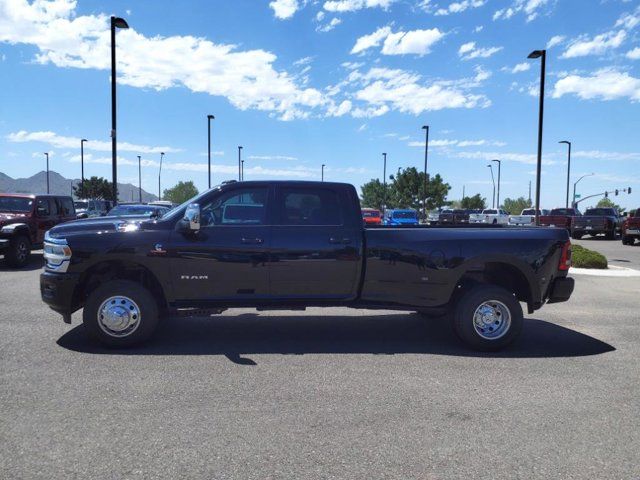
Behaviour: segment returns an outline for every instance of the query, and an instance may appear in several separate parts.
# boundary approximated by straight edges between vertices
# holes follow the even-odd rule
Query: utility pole
[[[114,205],[118,204],[117,183],[117,147],[116,124],[116,41],[115,28],[121,28],[125,29],[129,28],[128,23],[123,19],[111,15],[110,20],[111,48],[111,102],[112,124],[111,136],[112,140],[112,192]]]
[[[529,188],[528,195],[529,203],[531,206],[531,181],[529,181]]]
[[[425,130],[425,143],[424,166],[424,172],[425,178],[424,191],[423,214],[426,219],[427,211],[427,201],[428,179],[428,172],[427,168],[428,164],[428,154],[429,132],[429,125],[425,125],[421,128]]]
[[[214,115],[207,115],[208,127],[208,187],[210,190],[211,186],[211,119],[215,119]]]
[[[242,180],[241,175],[241,152],[243,148],[242,146],[238,146],[238,180],[240,181]]]
[[[139,171],[139,203],[142,203],[142,198],[141,179],[141,157],[142,156],[138,155]]]
[[[383,153],[383,206],[382,204],[383,210],[383,217],[386,210],[386,195],[387,191],[386,186],[386,171],[387,157],[387,153]]]
[[[44,152],[44,153],[46,157],[46,176],[47,194],[51,193],[50,192],[49,171],[49,154],[48,152]]]
[[[540,223],[539,215],[540,209],[541,173],[542,152],[543,132],[544,102],[545,83],[546,61],[546,50],[535,50],[529,54],[528,59],[534,59],[541,58],[540,86],[539,103],[538,139],[537,157],[536,176],[536,190],[535,213],[535,223],[538,227]]]

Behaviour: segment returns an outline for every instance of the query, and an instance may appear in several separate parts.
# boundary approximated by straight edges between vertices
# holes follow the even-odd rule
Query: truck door
[[[45,233],[57,223],[58,208],[54,197],[36,197],[35,213],[36,221],[35,243],[39,244],[43,242]]]
[[[361,223],[356,224],[344,216],[351,206],[348,196],[342,190],[328,186],[283,186],[276,188],[275,223],[273,227],[270,262],[270,292],[272,297],[288,299],[345,299],[356,296],[361,262],[360,251],[362,232]]]
[[[267,262],[270,244],[271,227],[268,220],[269,186],[241,186],[221,192],[214,192],[200,203],[201,211],[201,228],[197,234],[184,234],[176,231],[172,232],[170,241],[171,271],[174,288],[174,295],[177,300],[225,301],[247,303],[268,295],[268,269]]]

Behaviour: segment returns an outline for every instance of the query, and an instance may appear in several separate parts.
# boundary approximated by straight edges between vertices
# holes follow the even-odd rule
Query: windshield
[[[416,217],[416,212],[414,211],[395,211],[393,214],[393,218],[408,219],[415,219]]]
[[[615,216],[615,212],[613,209],[607,208],[594,208],[592,209],[588,209],[585,213],[585,215],[598,216]]]
[[[164,210],[168,211],[168,209],[161,209],[156,206],[140,205],[121,205],[112,209],[109,213],[110,216],[149,216],[158,211],[162,214]]]
[[[33,199],[29,198],[13,197],[0,197],[0,211],[5,212],[30,212],[33,204]]]
[[[76,210],[81,209],[87,209],[88,207],[88,202],[86,201],[74,201],[74,206]]]
[[[521,215],[526,216],[533,216],[537,213],[535,213],[535,209],[524,209],[521,214]]]
[[[483,211],[483,214],[487,214],[491,215],[492,214],[496,214],[498,213],[497,210],[491,209],[487,209]]]

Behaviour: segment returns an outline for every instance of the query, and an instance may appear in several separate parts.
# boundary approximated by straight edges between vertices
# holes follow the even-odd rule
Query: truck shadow
[[[42,269],[44,264],[43,255],[42,251],[38,251],[36,252],[32,252],[30,258],[29,263],[25,267],[21,268],[14,268],[9,266],[4,258],[0,257],[0,272],[17,272],[32,271]]]
[[[236,364],[256,365],[247,355],[262,354],[302,355],[307,354],[429,354],[477,357],[516,358],[547,357],[568,357],[594,355],[615,351],[614,347],[595,338],[542,320],[526,319],[522,336],[511,346],[499,352],[477,352],[464,347],[445,320],[425,319],[418,314],[403,314],[356,316],[289,316],[246,314],[205,318],[173,318],[165,320],[150,342],[139,347],[121,350],[105,349],[87,340],[82,324],[64,334],[57,342],[59,346],[74,351],[95,354],[124,355],[223,355]]]

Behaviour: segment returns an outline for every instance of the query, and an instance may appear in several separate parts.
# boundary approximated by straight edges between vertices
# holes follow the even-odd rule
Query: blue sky
[[[125,17],[132,28],[118,31],[118,99],[119,181],[137,182],[137,156],[143,157],[143,189],[156,192],[159,151],[166,151],[163,167],[163,188],[182,180],[193,180],[200,189],[206,188],[207,114],[213,114],[213,184],[237,176],[237,145],[244,145],[245,179],[320,179],[320,165],[326,163],[325,179],[360,184],[382,175],[382,152],[388,152],[388,173],[410,166],[423,167],[423,123],[431,126],[429,172],[441,174],[453,187],[449,199],[461,198],[463,185],[468,193],[491,197],[491,178],[487,163],[493,158],[502,159],[502,197],[527,196],[529,181],[535,182],[539,61],[526,60],[532,49],[548,48],[542,198],[544,208],[564,205],[566,182],[566,147],[556,142],[566,139],[573,142],[572,178],[594,172],[577,189],[582,195],[631,186],[635,191],[614,198],[621,205],[636,208],[640,202],[640,9],[638,1],[610,0],[244,0],[169,2],[38,0],[0,0],[0,171],[14,177],[29,176],[45,168],[44,151],[51,153],[51,168],[68,177],[80,177],[79,139],[85,137],[85,173],[110,178],[109,14]]]

